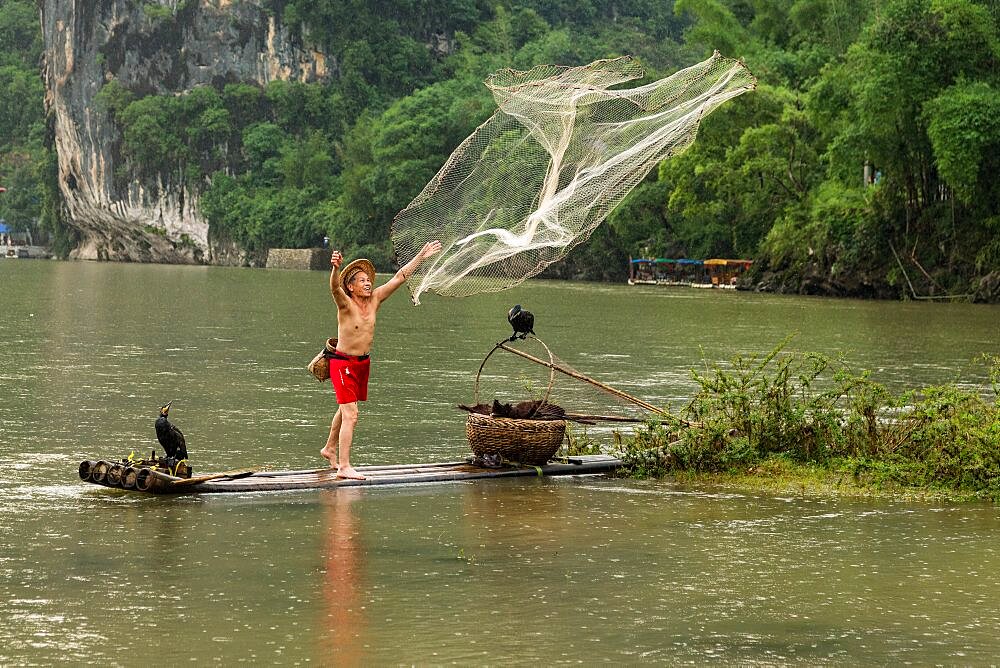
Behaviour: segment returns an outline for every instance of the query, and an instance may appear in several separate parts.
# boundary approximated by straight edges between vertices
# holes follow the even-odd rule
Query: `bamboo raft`
[[[329,468],[304,470],[259,472],[243,471],[210,474],[188,478],[176,477],[154,469],[140,469],[134,475],[106,476],[94,476],[92,472],[103,470],[102,462],[85,461],[80,464],[80,476],[85,482],[128,491],[157,494],[178,494],[260,492],[380,485],[394,485],[532,476],[586,475],[612,472],[623,464],[619,459],[605,455],[585,455],[554,460],[540,466],[512,465],[501,468],[481,468],[466,461],[404,465],[362,466],[356,469],[365,476],[364,480],[341,479]]]

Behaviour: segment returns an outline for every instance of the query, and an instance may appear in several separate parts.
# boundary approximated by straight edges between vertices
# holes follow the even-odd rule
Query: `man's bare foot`
[[[320,452],[321,456],[328,460],[329,464],[332,469],[339,469],[339,465],[336,459],[337,453],[334,451],[329,451],[325,446]]]
[[[364,476],[351,466],[346,464],[345,466],[341,467],[337,474],[337,478],[357,480],[365,480]]]

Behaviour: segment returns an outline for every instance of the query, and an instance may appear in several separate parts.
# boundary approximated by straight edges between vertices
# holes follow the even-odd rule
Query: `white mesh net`
[[[589,235],[608,214],[659,162],[683,151],[694,141],[701,119],[722,103],[755,87],[757,81],[741,62],[723,57],[717,51],[710,59],[654,83],[632,89],[608,90],[612,86],[643,77],[643,69],[629,57],[598,61],[582,67],[538,66],[527,72],[503,69],[486,80],[500,108],[455,150],[438,173],[393,221],[391,236],[399,266],[409,262],[430,240],[440,239],[444,251],[423,264],[408,283],[415,304],[427,289],[446,296],[464,296],[513,287],[561,258]]]

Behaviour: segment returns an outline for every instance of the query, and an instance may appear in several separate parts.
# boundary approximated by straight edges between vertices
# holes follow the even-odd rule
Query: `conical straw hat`
[[[369,277],[374,285],[376,274],[373,263],[369,260],[362,257],[351,262],[341,270],[341,286],[347,292],[347,285],[351,278],[359,271],[364,271]]]

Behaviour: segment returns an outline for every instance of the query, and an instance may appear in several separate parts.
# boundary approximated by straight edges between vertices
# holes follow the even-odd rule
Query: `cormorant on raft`
[[[533,330],[534,317],[532,313],[522,309],[521,305],[517,304],[508,311],[508,321],[511,325],[514,331],[513,335],[507,340],[512,342],[519,338],[524,339],[529,333],[533,335],[535,334]]]
[[[159,416],[155,423],[156,434],[159,442],[164,449],[168,459],[182,460],[188,458],[185,439],[181,431],[168,420],[168,414],[172,401],[160,408]]]
[[[566,414],[564,409],[556,405],[538,400],[524,401],[514,405],[501,403],[495,399],[492,406],[485,404],[478,404],[474,406],[459,404],[458,408],[469,412],[496,417],[504,417],[516,419],[558,420],[566,418]]]

